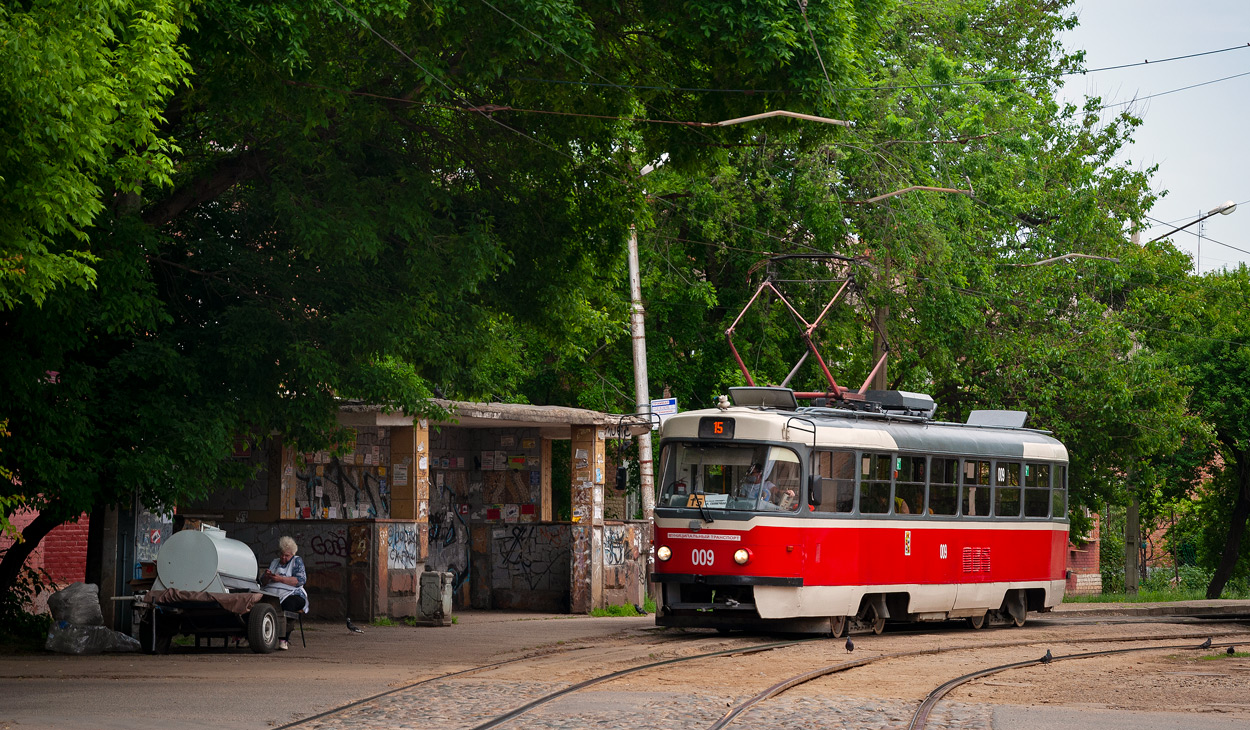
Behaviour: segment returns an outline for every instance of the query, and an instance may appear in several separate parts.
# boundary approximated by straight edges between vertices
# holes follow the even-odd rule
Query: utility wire
[[[1166,63],[1250,48],[1250,43],[1241,45],[1172,57],[1075,71],[953,82],[909,85],[831,87],[830,91],[888,91],[927,88],[942,88],[1007,82],[1082,75]],[[549,79],[529,77],[508,77],[514,80],[539,83],[592,86],[607,86],[643,90],[684,92],[756,94],[786,94],[801,93],[797,90],[779,89],[729,89],[690,87],[674,87],[639,85],[625,85],[613,83],[599,83],[584,81]]]

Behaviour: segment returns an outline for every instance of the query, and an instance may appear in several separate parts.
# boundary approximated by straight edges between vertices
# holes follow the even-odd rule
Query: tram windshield
[[[662,487],[658,505],[670,507],[702,507],[709,510],[796,511],[800,503],[800,465],[798,455],[788,448],[764,445],[710,445],[688,442],[666,443],[661,456]]]

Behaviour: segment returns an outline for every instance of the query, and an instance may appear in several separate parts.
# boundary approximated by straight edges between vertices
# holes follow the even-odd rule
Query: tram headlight
[[[656,554],[657,558],[661,561],[667,561],[672,557],[672,552],[670,548],[666,546],[661,546],[657,549]]]
[[[750,551],[744,548],[736,550],[733,557],[734,561],[739,565],[745,565],[750,561],[751,555]]]

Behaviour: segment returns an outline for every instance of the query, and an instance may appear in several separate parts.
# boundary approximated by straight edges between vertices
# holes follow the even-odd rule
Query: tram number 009
[[[692,549],[692,564],[696,566],[712,566],[714,563],[714,552],[710,549]]]

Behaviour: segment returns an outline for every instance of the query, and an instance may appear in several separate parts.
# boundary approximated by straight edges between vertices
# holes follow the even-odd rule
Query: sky
[[[1145,121],[1134,133],[1135,142],[1122,153],[1119,160],[1136,168],[1159,166],[1151,181],[1156,192],[1167,191],[1150,212],[1153,228],[1143,233],[1143,242],[1194,220],[1229,200],[1240,206],[1230,215],[1217,215],[1170,236],[1177,247],[1197,257],[1199,270],[1206,272],[1250,261],[1250,44],[1250,3],[1245,0],[1078,0],[1073,7],[1081,25],[1063,36],[1062,41],[1069,50],[1085,49],[1087,69],[1157,60],[1238,46],[1242,49],[1190,59],[1070,77],[1064,85],[1063,98],[1078,102],[1084,94],[1101,96],[1104,104],[1123,102],[1240,74],[1244,76],[1136,102],[1137,113]],[[1117,107],[1104,113],[1113,114],[1123,107]]]

